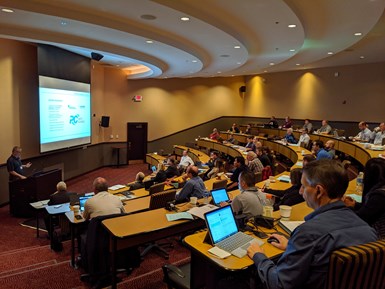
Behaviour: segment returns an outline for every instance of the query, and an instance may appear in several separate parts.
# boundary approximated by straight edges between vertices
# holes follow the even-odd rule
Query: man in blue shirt
[[[320,140],[315,140],[317,141],[313,141],[312,148],[312,150],[316,156],[317,161],[318,160],[323,159],[332,159],[332,156],[324,149],[324,145],[322,141]]]
[[[175,198],[178,203],[186,202],[190,201],[190,197],[204,198],[203,197],[207,190],[206,189],[203,181],[198,175],[198,171],[199,173],[198,167],[194,166],[189,166],[186,171],[186,174],[185,179],[189,178],[189,179],[183,187],[180,192],[176,194]]]
[[[304,198],[308,206],[315,210],[305,217],[305,223],[297,227],[293,232],[289,240],[279,234],[271,234],[280,241],[272,245],[285,251],[276,264],[266,257],[261,248],[255,243],[248,248],[248,256],[253,259],[259,276],[266,288],[301,288],[324,289],[327,278],[329,259],[333,251],[340,248],[362,244],[378,240],[376,233],[367,223],[363,221],[351,210],[345,206],[341,199],[347,189],[349,181],[347,172],[339,162],[327,159],[309,163],[303,169],[300,193]]]

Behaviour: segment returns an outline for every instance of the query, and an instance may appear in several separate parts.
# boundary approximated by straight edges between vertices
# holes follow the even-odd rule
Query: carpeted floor
[[[40,238],[36,238],[36,229],[19,225],[26,219],[10,217],[8,205],[0,208],[1,229],[0,240],[0,289],[6,288],[25,289],[38,289],[46,288],[61,289],[74,288],[78,289],[89,288],[87,284],[80,282],[80,275],[85,272],[81,269],[75,270],[69,265],[70,255],[70,241],[63,242],[63,251],[58,253],[51,250],[46,232],[40,232]],[[157,289],[167,288],[162,281],[163,275],[161,268],[164,263],[183,264],[189,261],[190,257],[189,251],[173,238],[174,247],[170,259],[166,260],[152,252],[147,255],[139,268],[135,269],[130,276],[119,276],[124,279],[118,284],[118,288],[142,289],[146,288]],[[92,191],[92,181],[99,176],[105,177],[110,185],[117,184],[123,184],[134,180],[137,171],[143,171],[148,174],[148,168],[146,164],[140,164],[117,168],[108,167],[100,169],[71,180],[67,181],[68,189],[75,192],[87,192]]]

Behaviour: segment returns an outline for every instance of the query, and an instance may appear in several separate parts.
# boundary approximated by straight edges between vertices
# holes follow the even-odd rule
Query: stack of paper
[[[187,211],[189,213],[193,215],[202,219],[204,219],[204,215],[207,211],[208,212],[216,209],[219,208],[213,205],[208,204],[200,207],[194,207],[191,209]]]
[[[126,188],[126,186],[118,184],[113,186],[112,186],[107,189],[112,190],[116,190],[124,188]]]
[[[194,219],[192,215],[190,213],[186,212],[180,212],[182,213],[166,214],[167,221],[174,221],[182,219],[188,219],[192,220]]]

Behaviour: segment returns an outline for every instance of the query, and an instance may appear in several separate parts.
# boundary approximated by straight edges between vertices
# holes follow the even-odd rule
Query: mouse
[[[275,242],[276,243],[280,243],[279,240],[275,237],[272,236],[268,238],[267,241],[269,243]]]

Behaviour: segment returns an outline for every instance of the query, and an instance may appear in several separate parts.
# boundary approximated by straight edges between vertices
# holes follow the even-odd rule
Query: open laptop
[[[80,211],[84,211],[85,202],[90,198],[93,196],[91,195],[87,196],[83,196],[79,197],[79,199]]]
[[[214,205],[219,206],[221,202],[228,202],[230,199],[227,192],[225,188],[218,188],[220,189],[215,189],[210,192],[212,197],[213,203]]]
[[[251,236],[239,231],[231,206],[225,206],[212,211],[208,212],[204,215],[210,238],[213,246],[216,246],[225,251],[235,256],[240,258],[244,257],[247,253],[247,249],[251,243],[257,242],[261,246],[264,242]]]
[[[155,173],[156,173],[157,169],[157,168],[154,164],[151,168],[152,172]]]

